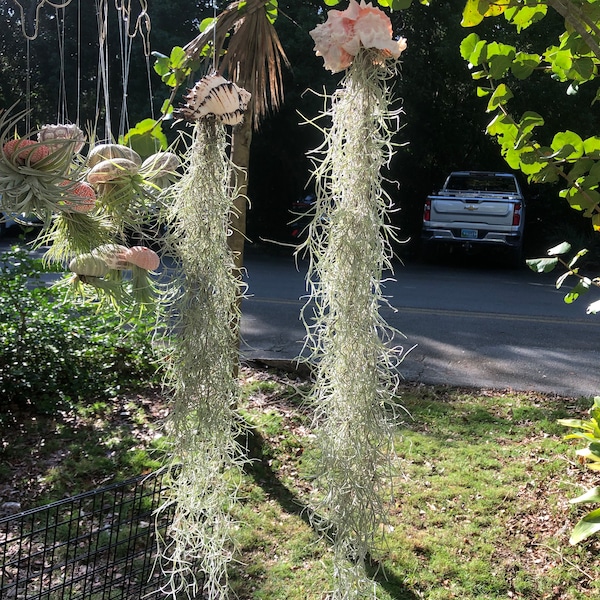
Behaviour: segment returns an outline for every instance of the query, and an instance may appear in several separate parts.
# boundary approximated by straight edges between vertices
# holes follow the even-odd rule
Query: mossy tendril
[[[325,141],[313,154],[316,206],[307,241],[298,250],[308,255],[309,267],[307,279],[311,300],[302,311],[307,327],[306,346],[316,370],[312,401],[316,407],[317,436],[320,452],[317,483],[322,496],[315,512],[320,515],[319,523],[334,540],[334,564],[336,587],[332,599],[374,597],[374,584],[367,576],[365,566],[385,518],[384,499],[388,487],[392,450],[393,403],[399,377],[397,366],[403,355],[403,348],[392,345],[399,333],[387,326],[378,309],[385,303],[381,282],[384,270],[391,269],[391,239],[395,236],[388,217],[392,202],[383,187],[382,170],[393,154],[392,138],[399,113],[390,110],[391,93],[387,84],[396,68],[382,61],[379,52],[361,49],[331,99],[331,106],[324,116],[331,119],[331,126],[323,130]]]
[[[167,253],[171,254],[182,277],[172,287],[180,292],[172,302],[173,350],[169,364],[173,403],[168,424],[173,440],[171,464],[174,474],[169,499],[164,508],[174,505],[175,517],[163,550],[165,570],[169,583],[165,592],[174,597],[193,597],[202,592],[206,598],[225,598],[228,593],[227,565],[231,558],[231,520],[228,509],[235,500],[242,459],[236,440],[237,424],[235,413],[239,389],[234,373],[239,358],[235,325],[239,320],[238,298],[241,292],[239,279],[235,277],[233,256],[227,242],[230,218],[235,192],[230,186],[231,164],[227,158],[225,129],[212,120],[203,120],[196,124],[183,176],[167,193],[169,197],[163,200],[172,207],[167,231]]]

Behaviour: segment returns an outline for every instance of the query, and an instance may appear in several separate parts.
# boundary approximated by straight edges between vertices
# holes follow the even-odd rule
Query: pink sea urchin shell
[[[154,251],[149,248],[141,246],[134,246],[125,251],[125,259],[128,262],[148,271],[155,271],[160,266],[160,258]]]

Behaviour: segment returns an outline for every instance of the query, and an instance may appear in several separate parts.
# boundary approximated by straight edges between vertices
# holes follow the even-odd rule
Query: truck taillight
[[[430,221],[431,215],[431,202],[432,201],[428,200],[425,203],[424,208],[424,212],[423,217],[424,221]]]
[[[515,226],[519,226],[521,222],[521,218],[522,204],[518,202],[514,204],[513,209],[513,216],[512,225]]]

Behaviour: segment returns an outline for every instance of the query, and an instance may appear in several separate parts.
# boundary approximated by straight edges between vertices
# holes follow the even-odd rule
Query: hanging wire
[[[81,22],[81,0],[77,0],[77,5],[77,78],[77,89],[76,112],[76,119],[75,124],[80,125],[81,91]]]
[[[66,123],[68,118],[66,86],[65,69],[65,9],[64,8],[55,8],[57,31],[57,35],[59,54],[60,65],[59,78],[59,87],[57,111],[57,123]]]
[[[131,52],[132,45],[129,35],[129,27],[130,7],[116,4],[120,14],[119,25],[119,30],[120,48],[122,88],[121,106],[119,126],[119,137],[122,137],[128,127],[128,114],[127,99]]]
[[[149,36],[151,27],[150,20],[147,10],[147,0],[139,0],[139,12],[136,17],[133,13],[131,0],[115,0],[115,6],[120,17],[119,22],[119,29],[121,57],[122,91],[121,111],[119,127],[119,136],[123,136],[129,127],[129,117],[127,104],[129,75],[130,74],[133,39],[137,36],[141,37],[148,70],[149,72],[150,40]],[[152,106],[152,94],[149,100]]]
[[[25,114],[26,130],[28,133],[31,129],[31,71],[30,48],[30,39],[28,36],[26,39],[26,112]]]
[[[97,92],[96,121],[96,125],[95,129],[97,129],[100,115],[100,99],[104,98],[105,122],[105,133],[104,137],[107,141],[111,139],[111,113],[110,108],[108,54],[107,37],[108,39],[108,4],[107,0],[96,0],[96,6],[98,25],[99,55]]]
[[[25,38],[32,40],[37,38],[39,27],[39,16],[41,8],[46,4],[55,8],[62,8],[67,6],[72,0],[30,0],[24,5],[21,0],[13,0],[16,5],[20,13],[20,19],[22,31]]]
[[[217,66],[216,45],[216,33],[217,29],[216,25],[217,13],[217,0],[213,0],[213,20],[214,18],[213,26],[213,72],[217,72]]]

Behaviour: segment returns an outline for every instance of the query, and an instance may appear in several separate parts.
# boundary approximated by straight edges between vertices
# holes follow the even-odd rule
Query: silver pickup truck
[[[515,266],[521,263],[522,257],[525,204],[520,186],[515,176],[509,173],[474,171],[457,171],[450,174],[441,190],[436,194],[429,195],[425,203],[421,239],[423,251],[426,257],[433,256],[436,251],[446,246],[453,247],[460,246],[468,250],[472,250],[478,247],[502,247],[508,255],[509,261]]]

